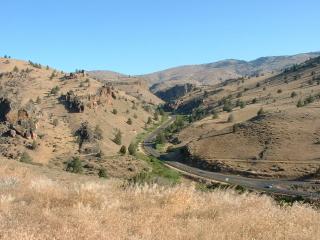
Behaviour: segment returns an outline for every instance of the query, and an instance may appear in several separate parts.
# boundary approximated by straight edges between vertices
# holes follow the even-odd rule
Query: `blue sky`
[[[292,54],[320,50],[320,20],[319,15],[320,1],[316,0],[184,0],[123,0],[105,1],[93,0],[88,1],[76,0],[27,0],[1,1],[0,55],[7,54],[19,59],[29,59],[67,71],[78,69],[92,70],[97,69],[106,69],[129,74],[141,74],[181,65],[206,63],[229,58],[251,60],[261,56]]]

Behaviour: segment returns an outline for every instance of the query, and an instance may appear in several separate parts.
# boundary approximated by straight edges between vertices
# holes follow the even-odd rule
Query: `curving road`
[[[304,197],[315,199],[320,199],[320,193],[305,192],[293,190],[292,186],[309,186],[316,183],[307,182],[303,181],[283,180],[279,179],[262,179],[250,178],[237,175],[218,173],[220,172],[213,172],[199,169],[177,161],[171,160],[166,159],[165,156],[158,152],[154,147],[154,141],[157,135],[175,121],[176,116],[172,116],[158,128],[148,135],[143,142],[143,148],[147,154],[153,156],[162,160],[167,167],[173,168],[183,173],[183,174],[191,176],[195,178],[204,179],[232,185],[242,186],[248,189],[255,190],[261,192],[265,192],[282,195]]]

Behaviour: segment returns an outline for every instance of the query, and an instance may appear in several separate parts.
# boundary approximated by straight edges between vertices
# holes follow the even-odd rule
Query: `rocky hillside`
[[[315,57],[320,55],[319,51],[314,53],[308,53],[289,56],[282,56],[262,57],[252,61],[232,60],[225,60],[212,63],[196,65],[190,65],[173,68],[142,76],[151,84],[158,84],[153,87],[153,93],[164,88],[170,87],[176,84],[188,83],[199,84],[213,84],[221,82],[228,79],[248,76],[252,76],[270,73],[273,72],[278,72],[295,64],[298,64],[303,62],[310,58]]]
[[[144,100],[138,96],[130,95],[116,86],[98,81],[89,76],[84,70],[73,73],[65,73],[30,61],[28,62],[5,58],[0,58],[0,155],[9,159],[28,161],[61,169],[66,169],[71,158],[79,157],[87,174],[97,174],[100,168],[106,168],[111,175],[118,176],[129,176],[134,174],[146,167],[143,163],[127,155],[123,156],[119,155],[121,145],[128,147],[138,134],[143,131],[149,118],[153,116],[155,106],[152,99],[158,99],[149,92],[148,100]]]
[[[187,83],[185,84],[178,84],[172,87],[165,89],[156,91],[155,94],[156,95],[163,100],[167,102],[172,102],[170,101],[176,100],[184,96],[195,89],[196,85],[190,84],[191,83]],[[153,89],[154,88],[151,88],[151,92]],[[157,88],[155,85],[154,86]]]
[[[163,103],[163,101],[151,92],[150,92],[148,83],[144,78],[129,76],[113,72],[107,71],[89,71],[88,74],[93,78],[102,83],[110,85],[115,87],[123,91],[127,94],[137,98],[142,101],[157,105]]]

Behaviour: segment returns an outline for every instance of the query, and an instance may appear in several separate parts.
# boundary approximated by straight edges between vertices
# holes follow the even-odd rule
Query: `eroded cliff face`
[[[155,96],[156,95],[163,100],[167,102],[169,102],[177,99],[184,96],[188,93],[192,91],[193,91],[196,86],[193,84],[185,83],[187,84],[179,84],[167,89],[155,92]]]

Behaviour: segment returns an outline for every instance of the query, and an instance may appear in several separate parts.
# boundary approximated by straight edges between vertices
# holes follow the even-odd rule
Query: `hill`
[[[320,137],[319,133],[320,123],[319,119],[320,89],[320,57],[306,61],[299,65],[287,69],[280,74],[267,74],[263,76],[232,79],[216,85],[197,87],[182,97],[167,104],[167,108],[171,109],[177,113],[190,114],[189,120],[191,123],[175,136],[179,139],[171,138],[176,142],[181,142],[181,145],[186,145],[187,155],[191,163],[203,168],[210,169],[214,171],[222,171],[262,177],[289,177],[293,178],[310,177],[319,171],[320,165],[318,144]]]
[[[319,51],[312,53],[306,53],[289,56],[282,56],[262,57],[252,61],[235,60],[233,59],[220,61],[206,64],[181,66],[145,75],[143,75],[143,78],[147,79],[150,84],[156,84],[153,87],[153,92],[156,92],[177,84],[189,83],[196,84],[215,84],[223,81],[229,79],[247,76],[253,76],[275,72],[279,72],[284,69],[293,65],[301,63],[309,59],[320,55]]]
[[[149,92],[148,101],[130,95],[113,85],[102,83],[92,78],[84,70],[73,73],[65,73],[36,63],[4,58],[0,58],[0,80],[1,84],[0,91],[0,155],[10,159],[20,160],[27,154],[37,164],[47,165],[59,169],[66,169],[70,160],[74,157],[79,157],[87,174],[97,174],[100,168],[106,168],[110,175],[124,177],[133,175],[147,167],[144,163],[129,156],[122,156],[118,154],[121,145],[129,146],[139,133],[143,132],[149,117],[153,117],[155,105],[150,98],[158,99]],[[114,140],[119,131],[122,135],[121,140],[116,144]]]
[[[88,74],[93,78],[105,84],[106,83],[115,87],[123,91],[127,94],[139,99],[139,100],[153,104],[158,105],[164,102],[156,96],[151,92],[150,93],[149,87],[147,82],[144,78],[131,76],[127,76],[122,74],[117,73],[108,71],[89,71]]]

